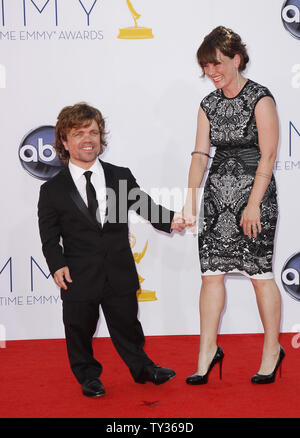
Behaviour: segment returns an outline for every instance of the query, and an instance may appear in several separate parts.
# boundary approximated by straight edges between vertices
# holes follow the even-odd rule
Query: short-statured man
[[[161,384],[171,379],[176,374],[172,369],[160,367],[151,360],[144,351],[145,340],[142,328],[137,316],[138,309],[137,294],[139,283],[136,268],[129,242],[128,211],[132,209],[149,221],[156,229],[169,233],[173,230],[182,231],[184,224],[179,214],[170,211],[155,203],[145,192],[140,189],[134,177],[128,168],[116,166],[103,161],[98,158],[106,146],[105,133],[105,123],[100,111],[84,103],[66,107],[59,114],[56,126],[55,148],[58,156],[66,165],[55,177],[41,185],[38,207],[39,226],[43,252],[52,275],[56,283],[60,287],[63,306],[63,317],[68,355],[71,368],[82,389],[83,394],[90,397],[98,397],[106,393],[100,378],[103,366],[94,358],[92,340],[99,318],[99,305],[102,308],[113,344],[128,367],[135,382]]]

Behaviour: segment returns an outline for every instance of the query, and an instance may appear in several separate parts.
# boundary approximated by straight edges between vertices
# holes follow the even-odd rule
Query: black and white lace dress
[[[268,96],[273,97],[269,90],[253,81],[248,80],[238,95],[233,98],[227,98],[221,89],[216,90],[203,99],[201,106],[210,121],[210,135],[211,145],[217,147],[205,185],[200,211],[199,230],[199,253],[202,275],[211,275],[238,272],[252,278],[268,279],[273,278],[272,263],[274,240],[278,211],[277,206],[276,183],[273,175],[260,205],[262,232],[255,238],[244,235],[240,222],[242,213],[247,204],[254,180],[260,156],[257,127],[254,112],[257,102],[263,97]]]

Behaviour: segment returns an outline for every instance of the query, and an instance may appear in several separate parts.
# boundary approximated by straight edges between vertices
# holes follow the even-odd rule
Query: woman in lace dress
[[[221,314],[225,300],[224,278],[227,273],[241,273],[250,279],[254,287],[259,311],[264,329],[264,342],[260,367],[257,374],[251,378],[253,383],[270,383],[274,381],[276,372],[284,356],[284,352],[278,341],[281,315],[281,299],[279,290],[274,280],[272,269],[273,246],[277,219],[277,203],[275,179],[272,172],[277,153],[278,137],[278,120],[273,96],[267,88],[241,75],[249,60],[246,49],[239,36],[230,29],[220,26],[206,36],[197,53],[198,60],[203,72],[213,83],[216,89],[203,99],[199,108],[195,149],[193,153],[189,174],[189,191],[184,209],[185,220],[190,226],[195,224],[197,194],[209,160],[210,146],[217,147],[206,181],[200,210],[199,233],[199,252],[202,275],[202,284],[200,296],[200,349],[197,373],[187,378],[187,383],[193,385],[207,383],[209,372],[216,363],[220,363],[220,373],[224,352],[217,344],[217,333]]]

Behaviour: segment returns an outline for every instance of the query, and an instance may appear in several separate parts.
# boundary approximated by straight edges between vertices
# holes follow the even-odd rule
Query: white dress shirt
[[[104,173],[103,168],[98,158],[95,162],[88,170],[92,172],[91,178],[91,182],[94,186],[99,207],[100,216],[102,225],[103,225],[105,219],[106,209],[106,185]],[[88,205],[87,201],[86,186],[86,178],[84,174],[87,170],[80,167],[69,161],[69,169],[74,182],[80,194],[86,205]]]

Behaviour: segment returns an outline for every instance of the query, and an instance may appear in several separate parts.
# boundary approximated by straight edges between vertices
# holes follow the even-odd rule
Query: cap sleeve
[[[257,93],[253,103],[253,108],[255,108],[255,107],[260,100],[264,97],[271,97],[276,105],[276,103],[275,99],[273,95],[267,87],[260,87],[257,91]]]
[[[210,111],[209,96],[205,96],[207,97],[204,97],[200,103],[200,107],[202,108],[208,119],[209,121],[210,119]]]

